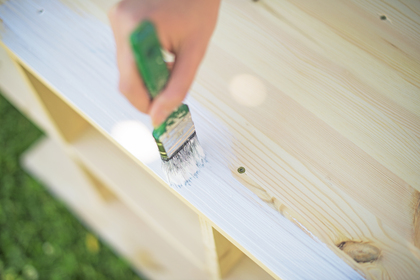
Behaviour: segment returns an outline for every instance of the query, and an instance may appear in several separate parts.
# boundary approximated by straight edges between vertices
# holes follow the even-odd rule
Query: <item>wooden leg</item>
[[[223,279],[235,265],[244,255],[241,251],[221,234],[213,228],[206,218],[200,216],[200,223],[202,230],[203,237],[207,256],[207,261],[208,267],[212,280]]]

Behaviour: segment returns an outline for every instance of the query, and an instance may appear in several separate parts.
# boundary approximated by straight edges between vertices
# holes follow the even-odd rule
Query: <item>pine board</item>
[[[77,165],[68,157],[57,143],[50,139],[44,138],[39,141],[28,151],[22,157],[23,166],[29,173],[38,178],[48,187],[51,192],[64,201],[77,216],[120,254],[129,261],[135,270],[151,279],[172,279],[187,280],[205,279],[209,278],[204,272],[194,266],[162,239],[140,219],[123,203],[116,198],[105,202]]]
[[[420,92],[419,87],[419,8],[415,1],[322,1],[318,4],[310,1],[246,1],[228,0],[223,2],[218,27],[188,100],[200,140],[209,160],[208,165],[190,186],[174,190],[199,213],[203,214],[236,245],[272,274],[288,280],[309,277],[359,278],[345,263],[369,278],[400,279],[420,276],[419,250],[414,224],[418,205],[420,148],[419,141]],[[104,20],[103,2],[97,1],[89,7],[76,1],[71,5],[53,1],[28,2],[19,0],[0,6],[0,17],[6,25],[2,37],[3,43],[33,72],[110,139],[122,143],[115,135],[115,126],[131,120],[150,131],[150,119],[137,112],[118,94],[112,35]],[[336,246],[349,241],[367,243],[381,250],[380,258],[372,263],[357,263]],[[158,160],[141,153],[130,152],[158,181],[165,182]],[[246,167],[246,175],[238,176],[235,170],[240,166]],[[306,261],[303,268],[299,262],[303,257]],[[45,12],[41,15],[36,13],[41,7]],[[380,15],[386,15],[387,20],[380,20]]]
[[[52,127],[49,123],[47,118],[42,110],[37,105],[37,101],[31,92],[31,88],[27,86],[27,84],[16,65],[10,56],[9,56],[4,48],[0,48],[0,90],[3,95],[17,108],[24,114],[30,118],[36,125],[45,131],[52,131]]]
[[[128,206],[154,229],[158,234],[175,248],[200,269],[205,270],[204,259],[204,251],[200,228],[198,215],[166,189],[143,169],[135,164],[130,158],[107,139],[94,129],[90,128],[72,144],[70,150],[74,153],[76,158],[89,168],[99,178],[115,192],[121,199]]]

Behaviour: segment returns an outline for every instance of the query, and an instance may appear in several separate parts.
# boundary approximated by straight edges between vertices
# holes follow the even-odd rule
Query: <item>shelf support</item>
[[[200,216],[200,225],[202,230],[202,234],[204,243],[207,262],[207,267],[211,276],[210,279],[215,280],[223,279],[245,254],[241,251],[227,239],[215,229],[212,226],[208,220],[204,217]]]

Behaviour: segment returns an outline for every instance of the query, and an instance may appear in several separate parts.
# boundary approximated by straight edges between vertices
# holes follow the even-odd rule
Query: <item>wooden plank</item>
[[[89,228],[98,233],[103,240],[109,244],[124,257],[128,259],[135,269],[151,279],[207,279],[206,275],[198,269],[161,239],[123,203],[117,199],[105,203],[97,192],[75,163],[70,160],[56,143],[48,139],[43,139],[22,157],[22,161],[26,170],[39,179],[58,197],[66,202],[72,210]]]
[[[32,89],[28,85],[29,83],[22,74],[17,63],[9,56],[4,48],[0,47],[0,89],[3,95],[17,108],[30,119],[39,127],[45,131],[52,131],[53,129],[48,118],[43,111],[37,99],[33,95]]]
[[[272,102],[256,108],[237,107],[237,111],[245,120],[304,164],[327,183],[333,183],[353,197],[395,230],[405,237],[409,236],[412,228],[410,203],[417,183],[410,186],[410,182],[419,182],[415,178],[420,175],[415,164],[408,168],[402,167],[410,162],[410,158],[417,162],[420,147],[417,138],[402,131],[393,134],[393,127],[402,127],[389,119],[378,119],[377,123],[383,124],[382,128],[369,121],[362,121],[346,109],[334,105],[330,106],[331,102],[320,102],[326,90],[315,90],[314,85],[330,86],[332,81],[324,79],[322,83],[310,84],[303,90],[303,82],[300,73],[306,71],[305,77],[311,77],[319,74],[304,61],[295,60],[297,64],[283,60],[292,59],[297,55],[290,52],[284,54],[277,50],[278,55],[274,57],[270,56],[275,50],[252,55],[252,50],[262,48],[261,43],[265,35],[258,40],[246,41],[250,35],[242,27],[247,21],[241,15],[255,7],[242,8],[242,4],[240,9],[230,5],[229,16],[220,17],[231,30],[221,29],[214,41],[223,46],[223,50],[214,48],[210,52],[202,71],[200,82],[211,92],[218,97],[217,102],[223,102],[231,79],[246,69],[264,84]],[[266,30],[267,21],[283,26],[287,23],[279,23],[277,18],[270,17],[265,7],[258,7],[261,15],[257,14],[256,19],[260,26],[256,34],[264,34],[263,29],[273,41],[268,45],[274,47],[280,44],[274,32],[283,29]],[[406,181],[387,166],[376,160],[379,155],[393,164],[403,160],[401,167],[413,180]],[[379,150],[366,152],[353,137],[362,134],[371,137],[372,145]],[[268,109],[278,122],[263,123],[259,116],[264,115]],[[398,159],[386,153],[392,150],[400,157],[399,148],[406,151],[407,159]],[[290,43],[285,45],[281,50],[295,49],[295,38],[289,35]],[[366,107],[362,108],[360,103],[352,103],[367,115],[376,110]],[[420,123],[416,117],[407,115],[401,118],[414,124]],[[257,60],[280,59],[266,67]],[[398,109],[395,104],[388,104],[385,108],[396,109],[402,114],[406,114],[403,108]],[[312,44],[308,45],[298,56],[305,55],[313,49]],[[227,62],[231,67],[221,68],[217,65],[219,59]],[[309,28],[311,24],[318,26],[316,20],[307,23],[309,36],[314,29]],[[239,34],[236,40],[226,40],[231,33]],[[287,4],[287,13],[300,11]],[[301,11],[295,21],[307,19]],[[337,89],[332,97],[339,98],[342,91]],[[405,141],[412,148],[397,144],[400,140]],[[417,104],[416,94],[412,96],[410,104]],[[343,118],[351,119],[360,128],[355,128],[355,124],[351,124]],[[343,98],[340,102],[341,107],[349,105]],[[380,206],[385,199],[388,205],[386,209]],[[331,38],[327,37],[323,41],[336,43]],[[336,50],[342,50],[346,45],[337,45]],[[264,71],[269,74],[262,77],[257,74]],[[206,98],[207,94],[200,94],[202,90],[198,88],[196,92]],[[377,111],[376,116],[381,117],[385,115]],[[394,136],[400,139],[395,141],[389,138]],[[399,195],[400,199],[395,200],[395,193]],[[326,118],[324,114],[336,114]],[[299,32],[295,30],[293,35],[298,36]],[[283,36],[281,42],[288,42]],[[349,96],[354,95],[353,91],[348,92]],[[310,57],[320,57],[315,53]],[[250,58],[240,60],[240,56]],[[337,81],[335,86],[343,86]],[[381,145],[382,141],[387,141],[386,145]],[[319,105],[317,112],[313,107]],[[376,98],[380,103],[384,99]],[[365,186],[361,192],[359,186]],[[300,43],[299,47],[306,46]],[[341,59],[340,63],[347,62]],[[268,72],[269,67],[274,67]],[[338,40],[339,36],[333,38]]]
[[[330,28],[340,22],[329,14],[343,9],[343,14],[355,21],[359,13],[363,23],[369,22],[367,12],[353,6],[347,11],[343,2],[332,4],[322,19],[311,14],[310,3],[299,1],[294,4],[284,1],[263,1],[259,3],[227,1],[223,4],[219,27],[193,90],[193,98],[189,99],[200,140],[207,154],[209,163],[192,185],[176,190],[180,196],[187,200],[237,246],[272,274],[285,278],[311,277],[328,278],[325,274],[348,268],[316,240],[324,242],[351,266],[362,271],[368,277],[418,277],[418,261],[411,252],[418,252],[413,239],[413,200],[418,195],[417,167],[418,103],[415,70],[416,56],[406,65],[390,63],[401,57],[401,53],[394,55],[388,47],[384,49],[385,55],[372,54],[354,42],[357,32],[343,39],[344,26],[338,31]],[[35,7],[19,5],[18,1],[10,5],[38,25],[24,26],[0,10],[1,17],[6,19],[9,26],[2,40],[35,72],[54,85],[62,95],[112,138],[112,128],[120,122],[130,120],[142,121],[148,127],[149,120],[137,112],[115,91],[117,83],[110,30],[101,23],[78,15],[54,1],[39,2],[51,12],[40,18],[30,13]],[[266,100],[252,109],[229,95],[231,81],[243,86],[245,81],[257,81],[254,90],[265,89]],[[357,243],[379,248],[382,255],[373,263],[356,263],[355,259],[346,254],[348,246]],[[56,14],[66,15],[78,42],[73,42],[69,50],[67,38],[52,41],[48,38],[65,27]],[[414,45],[395,35],[397,45],[411,56]],[[157,164],[144,162],[155,176],[164,178]],[[308,265],[303,269],[286,257],[293,259],[305,256]],[[238,166],[246,167],[248,180],[235,176]],[[374,24],[372,28],[392,37],[393,33]],[[286,222],[282,214],[303,230],[308,236]],[[81,83],[69,84],[64,78],[69,76]],[[33,40],[39,42],[35,50],[27,48]],[[64,63],[79,71],[60,68]],[[357,277],[348,272],[343,277]],[[331,278],[339,278],[343,275],[334,274]],[[55,26],[53,30],[41,26]],[[47,35],[38,31],[49,30]],[[94,40],[87,35],[96,34]]]
[[[18,62],[12,60],[12,59],[4,48],[0,47],[0,87],[3,93],[9,101],[31,120],[47,133],[48,135],[58,137],[59,133],[53,125],[53,121],[46,110],[35,90],[28,77],[28,72],[24,70]],[[92,185],[96,187],[97,191],[102,195],[105,200],[111,200],[116,197],[96,178],[81,166],[82,169],[87,177],[91,179]],[[63,102],[59,105],[63,106]]]
[[[413,246],[397,249],[392,240],[404,240],[415,245],[416,237],[413,233],[413,201],[417,195],[419,146],[418,137],[419,88],[404,80],[395,70],[382,66],[383,62],[366,52],[330,30],[337,26],[344,34],[358,18],[347,13],[355,12],[356,8],[348,10],[344,1],[323,1],[322,8],[310,9],[318,4],[308,1],[263,1],[259,3],[226,1],[220,17],[222,27],[215,34],[214,43],[200,72],[194,93],[202,104],[215,104],[210,110],[234,128],[236,139],[241,139],[237,146],[238,164],[246,166],[253,183],[247,186],[261,198],[288,217],[309,234],[313,234],[332,247],[341,243],[340,239],[373,242],[380,247],[387,243],[396,251],[383,253],[375,269],[371,265],[360,265],[368,277],[385,277],[398,278],[400,271],[394,261],[401,252],[413,262],[413,268],[419,265],[412,252],[418,252]],[[255,96],[265,95],[267,101],[260,106],[249,108],[235,98],[235,85],[242,79],[242,88],[252,89]],[[352,38],[361,41],[368,35],[358,33],[375,32],[367,28],[354,28]],[[398,38],[394,44],[403,45],[411,55],[418,44],[404,45],[412,38]],[[400,65],[403,71],[410,73],[418,68],[414,58],[411,64]],[[400,236],[378,240],[377,236],[389,233],[389,228]],[[315,197],[324,200],[323,213],[308,205],[323,205],[320,201],[314,202]],[[297,185],[318,185],[296,194]],[[370,275],[376,269],[391,271],[380,276]],[[352,209],[326,210],[333,205],[340,207],[348,205]],[[339,23],[343,13],[349,18],[345,25]],[[322,21],[340,14],[326,26]],[[409,277],[418,277],[420,271],[413,269]],[[392,36],[392,31],[381,29],[382,35]],[[254,143],[260,143],[250,156],[250,148]],[[324,234],[318,232],[322,225],[327,225]],[[262,117],[269,114],[272,121],[268,122]],[[381,22],[376,16],[375,29]],[[331,190],[313,191],[323,189],[322,184]],[[220,67],[221,61],[230,67]],[[375,225],[379,219],[381,225],[378,229]],[[353,210],[365,208],[358,214]],[[334,218],[331,213],[342,213]],[[382,228],[382,223],[386,224],[388,229]],[[372,91],[370,83],[377,88]],[[323,9],[322,13],[312,11]],[[395,97],[388,101],[390,94]],[[387,90],[382,92],[380,85]]]
[[[219,263],[220,273],[223,278],[229,275],[231,271],[244,256],[242,252],[220,233],[212,227],[213,237],[216,249],[218,262]]]
[[[414,232],[413,236],[414,240],[414,245],[418,248],[420,248],[420,194],[418,194],[414,201],[414,219],[413,217]],[[414,254],[418,257],[420,257],[420,255],[418,254]]]
[[[109,189],[109,187],[104,184],[103,181],[96,176],[82,163],[75,159],[76,163],[77,162],[80,169],[88,180],[89,180],[91,186],[96,190],[99,195],[104,201],[108,203],[118,198],[116,196],[113,191]]]
[[[239,63],[241,71],[246,70],[268,84],[266,91],[271,94],[267,97],[273,102],[252,109],[254,115],[260,116],[262,110],[272,112],[281,117],[285,115],[271,108],[285,99],[292,99],[302,107],[299,111],[306,109],[336,132],[345,137],[348,142],[362,150],[389,173],[393,173],[419,191],[420,145],[418,139],[420,128],[420,106],[418,81],[419,59],[415,51],[420,45],[412,38],[403,37],[390,28],[386,28],[379,18],[370,15],[345,1],[324,1],[319,5],[309,1],[293,1],[293,5],[285,1],[269,1],[241,4],[237,1],[226,1],[220,24],[227,27],[218,29],[213,42],[224,50],[216,53]],[[224,75],[218,75],[228,84],[237,73],[230,67],[226,67]],[[271,127],[260,131],[274,139],[280,138]],[[395,69],[379,59],[376,55],[380,55],[383,60],[401,61]],[[201,76],[206,83],[218,88],[221,81],[215,85],[209,80],[207,71]],[[259,127],[265,127],[258,117],[247,118]],[[403,51],[394,52],[395,48],[384,41],[393,38],[393,43]],[[230,88],[223,84],[223,90],[211,91],[220,96]],[[236,108],[245,117],[248,113],[248,109],[241,106]],[[360,44],[375,45],[367,52]],[[213,58],[206,60],[213,65],[219,62]],[[272,61],[268,65],[259,61]],[[413,78],[405,80],[405,74]],[[366,173],[372,174],[372,170],[366,169]],[[417,15],[413,21],[420,22]],[[351,38],[344,37],[351,32]],[[205,65],[202,70],[210,70]],[[366,29],[359,26],[371,26]],[[236,34],[233,40],[230,34]],[[378,48],[383,51],[375,53]],[[323,167],[328,165],[320,162]],[[340,28],[339,32],[333,28]]]
[[[22,71],[32,86],[35,94],[42,105],[45,112],[50,118],[56,129],[58,131],[65,141],[69,142],[78,137],[89,125],[87,121],[78,114],[59,97],[55,94],[26,69],[20,65]]]
[[[212,279],[215,280],[219,279],[223,279],[229,274],[232,269],[244,256],[244,255],[241,251],[218,232],[212,226],[206,219],[205,217],[200,217],[200,222],[201,228],[206,250],[207,264],[208,269]]]
[[[204,271],[204,249],[202,241],[198,216],[159,182],[152,177],[116,146],[94,129],[90,128],[78,139],[71,144],[71,150],[75,156],[79,160],[98,178],[113,190],[117,196],[164,239],[181,253],[192,263]],[[136,141],[136,145],[140,145],[141,139],[136,138],[132,139],[132,135],[125,135],[131,140]]]
[[[271,280],[274,278],[271,276],[261,268],[252,261],[249,257],[245,256],[232,268],[232,271],[227,275],[226,280],[252,280],[256,279],[261,280]]]
[[[25,84],[22,79],[23,79],[19,72],[16,68],[12,59],[7,53],[5,49],[0,48],[0,88],[3,93],[19,110],[23,112],[27,112],[29,107],[30,107],[29,103],[31,95],[29,92],[30,90]]]

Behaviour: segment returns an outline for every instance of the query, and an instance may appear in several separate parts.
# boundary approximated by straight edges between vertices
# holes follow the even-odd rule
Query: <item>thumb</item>
[[[198,45],[193,43],[183,45],[177,53],[175,62],[167,85],[163,91],[152,101],[150,109],[150,114],[153,126],[156,127],[166,120],[166,119],[183,101],[191,85],[196,73],[198,67],[204,55],[206,46]]]

